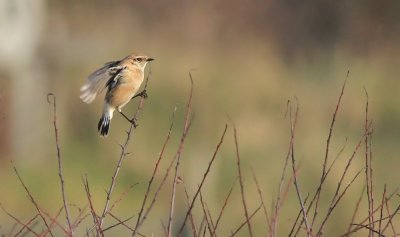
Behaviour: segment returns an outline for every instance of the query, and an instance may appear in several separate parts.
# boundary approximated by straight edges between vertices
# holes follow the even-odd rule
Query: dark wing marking
[[[114,88],[120,83],[119,78],[121,77],[120,73],[126,68],[124,67],[116,67],[111,69],[110,70],[110,74],[111,76],[107,83],[106,84],[107,90],[108,92]],[[111,72],[112,72],[114,73],[111,74]]]
[[[90,103],[95,99],[97,94],[102,92],[102,91],[106,86],[111,78],[116,74],[114,73],[123,67],[119,66],[120,61],[113,61],[107,63],[102,67],[98,69],[94,72],[88,76],[86,84],[82,86],[80,90],[81,92],[80,98],[86,103]]]

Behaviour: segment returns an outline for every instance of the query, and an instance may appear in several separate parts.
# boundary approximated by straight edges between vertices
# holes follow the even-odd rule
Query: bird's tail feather
[[[111,117],[106,114],[104,114],[100,119],[98,123],[98,130],[101,136],[107,136],[109,131],[111,119]]]

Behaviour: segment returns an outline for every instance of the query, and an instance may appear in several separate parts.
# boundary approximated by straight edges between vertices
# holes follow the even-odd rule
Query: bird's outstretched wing
[[[80,97],[82,101],[89,104],[96,98],[97,94],[102,92],[102,90],[110,84],[110,81],[112,81],[116,78],[118,73],[123,69],[122,66],[119,66],[120,61],[113,61],[107,63],[102,67],[98,69],[88,76],[87,81],[80,89],[81,93]]]

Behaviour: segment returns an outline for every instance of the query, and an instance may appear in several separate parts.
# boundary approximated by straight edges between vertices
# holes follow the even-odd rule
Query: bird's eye
[[[137,61],[140,62],[144,59],[141,58],[136,58]]]

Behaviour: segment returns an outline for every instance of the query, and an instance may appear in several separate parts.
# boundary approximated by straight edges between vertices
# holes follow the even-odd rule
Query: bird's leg
[[[121,111],[118,112],[129,122],[134,126],[135,129],[138,125],[135,119],[133,118],[134,119],[130,119]]]
[[[146,89],[144,89],[144,90],[132,97],[131,100],[137,97],[143,97],[145,99],[149,98],[148,97],[148,95]]]

